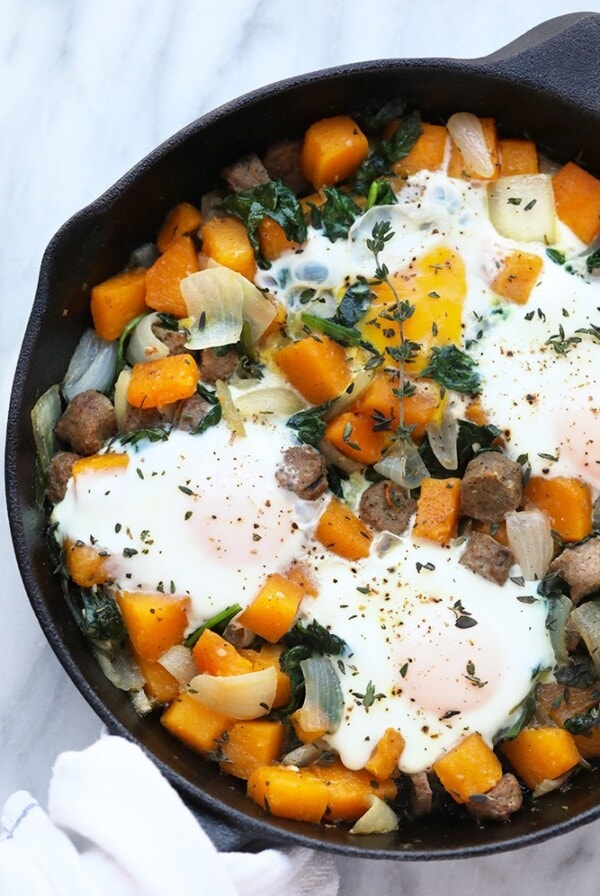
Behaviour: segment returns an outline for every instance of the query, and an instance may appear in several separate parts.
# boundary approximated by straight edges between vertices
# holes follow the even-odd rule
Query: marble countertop
[[[44,247],[62,222],[101,193],[136,161],[191,120],[238,94],[285,77],[345,62],[386,57],[478,57],[490,53],[547,18],[578,10],[580,4],[566,0],[480,0],[464,13],[448,0],[423,0],[413,3],[383,0],[372,6],[358,0],[305,0],[300,4],[285,0],[223,0],[214,6],[200,0],[86,0],[2,0],[0,7],[0,247],[0,371],[3,428],[18,345],[25,329]],[[82,748],[98,738],[102,723],[78,693],[55,658],[29,606],[12,553],[3,501],[0,528],[3,620],[0,635],[0,805],[13,790],[26,788],[43,803],[54,759],[61,750]],[[527,893],[531,896],[562,892],[574,884],[580,896],[598,892],[600,821],[554,840],[516,852],[458,862],[415,863],[338,858],[344,896],[430,893],[442,888],[447,895]],[[586,9],[600,12],[600,0],[585,3]]]

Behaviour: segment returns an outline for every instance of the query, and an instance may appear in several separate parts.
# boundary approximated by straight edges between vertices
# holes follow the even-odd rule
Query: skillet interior
[[[9,412],[6,453],[6,485],[13,541],[24,584],[44,633],[72,680],[110,729],[140,743],[205,821],[217,844],[228,849],[261,843],[290,842],[368,857],[425,859],[467,856],[524,846],[600,816],[600,791],[597,771],[576,775],[567,793],[552,794],[524,809],[510,824],[476,828],[472,823],[432,818],[408,824],[397,834],[353,838],[342,831],[267,818],[243,795],[243,789],[166,733],[157,719],[139,720],[125,696],[113,688],[103,676],[66,607],[49,562],[43,538],[44,521],[35,501],[35,455],[28,414],[39,395],[62,377],[83,328],[89,324],[89,287],[123,267],[132,249],[153,238],[167,211],[179,200],[197,202],[200,195],[217,184],[220,167],[252,149],[260,151],[276,138],[296,135],[317,118],[402,96],[408,107],[421,110],[424,119],[434,121],[460,109],[495,117],[503,135],[528,135],[559,160],[575,159],[594,173],[600,174],[600,99],[594,79],[600,47],[600,15],[578,14],[547,23],[493,56],[482,60],[383,60],[319,72],[265,88],[222,107],[177,134],[140,163],[104,195],[65,224],[51,242],[43,259],[35,302],[18,363]]]

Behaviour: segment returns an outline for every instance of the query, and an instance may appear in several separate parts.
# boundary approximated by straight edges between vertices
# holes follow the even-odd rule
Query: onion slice
[[[233,344],[239,341],[245,323],[250,347],[254,346],[276,316],[276,306],[256,286],[240,274],[223,266],[213,264],[203,270],[193,273],[181,281],[180,288],[189,315],[193,320],[186,347],[192,350]]]
[[[162,666],[183,686],[187,685],[190,681],[197,673],[197,667],[194,661],[191,650],[180,644],[174,645],[158,658],[158,662]]]
[[[59,385],[53,385],[37,400],[31,412],[31,422],[38,460],[43,474],[47,472],[51,460],[58,448],[58,442],[54,431],[62,413],[62,408]]]
[[[169,347],[155,335],[152,329],[153,324],[160,322],[159,312],[154,312],[144,316],[140,322],[136,325],[130,337],[126,354],[128,362],[132,365],[136,363],[159,359],[165,357],[169,354]]]
[[[70,402],[76,395],[88,390],[94,390],[105,393],[109,391],[115,380],[115,369],[118,347],[117,341],[109,341],[101,339],[97,336],[94,330],[90,328],[85,331],[78,344],[72,357],[62,384],[62,392],[66,400]]]
[[[495,168],[485,141],[483,130],[480,121],[474,114],[467,112],[454,113],[448,120],[447,128],[454,143],[463,155],[465,167],[468,174],[474,177],[485,178],[491,178],[494,174]]]
[[[450,414],[445,414],[440,424],[432,422],[425,427],[431,449],[435,457],[443,468],[450,471],[456,470],[458,466],[458,451],[457,447],[458,431],[458,421],[454,415]]]
[[[118,432],[124,432],[127,412],[129,407],[127,397],[129,385],[132,373],[130,367],[126,367],[120,372],[115,385],[113,401]]]
[[[582,638],[587,648],[595,668],[600,676],[600,600],[589,600],[575,608],[571,613],[569,622],[572,626],[579,634]]]
[[[234,719],[246,720],[259,718],[270,712],[274,701],[277,687],[277,669],[272,666],[264,669],[238,675],[215,676],[202,673],[191,679],[188,686],[188,694],[206,706]]]
[[[385,833],[392,832],[398,830],[398,819],[396,814],[388,804],[380,798],[374,795],[370,795],[366,798],[370,804],[369,808],[355,823],[348,833],[353,834],[362,834]]]
[[[297,711],[296,716],[301,727],[308,732],[322,731],[324,733],[333,733],[339,726],[343,712],[343,696],[338,677],[330,660],[324,656],[314,656],[301,661],[300,666],[305,680],[305,699],[302,707]]]
[[[230,388],[222,379],[215,382],[215,394],[221,405],[223,419],[235,435],[242,436],[246,435],[243,419],[233,400]]]
[[[543,579],[553,555],[554,545],[549,521],[547,517],[542,511],[535,509],[524,511],[513,511],[506,514],[507,535],[510,549],[520,567],[523,578],[529,581]]]
[[[391,480],[397,484],[410,489],[419,487],[424,479],[428,477],[429,473],[414,443],[398,440],[384,456],[381,461],[374,465],[374,470],[382,476]]]
[[[301,410],[305,405],[301,398],[293,391],[285,387],[265,387],[250,390],[239,395],[235,400],[235,405],[238,411],[246,418],[258,414],[268,414],[279,417],[289,417]]]

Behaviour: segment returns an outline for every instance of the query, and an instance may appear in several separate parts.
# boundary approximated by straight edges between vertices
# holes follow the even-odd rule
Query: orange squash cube
[[[300,166],[303,174],[313,185],[318,190],[325,186],[334,184],[344,180],[353,174],[363,160],[367,157],[369,150],[368,140],[354,120],[345,114],[316,121],[310,126],[305,135],[300,157]]]
[[[133,407],[146,408],[162,407],[179,400],[191,397],[195,392],[201,375],[194,357],[186,352],[149,361],[136,363],[132,369],[127,391],[127,400]]]
[[[229,728],[221,746],[220,752],[223,757],[219,764],[223,772],[242,779],[247,780],[256,769],[262,766],[269,766],[281,756],[285,739],[285,725],[280,721],[261,720],[237,721]]]
[[[457,803],[465,803],[474,795],[488,793],[500,780],[503,774],[500,760],[478,733],[472,733],[433,764],[433,769],[445,789]]]
[[[318,337],[307,336],[280,349],[275,355],[275,361],[292,385],[312,404],[319,405],[340,395],[349,384],[351,377],[343,346],[323,334]]]
[[[146,269],[136,268],[124,271],[106,280],[92,288],[90,306],[95,331],[100,338],[111,341],[119,338],[124,329],[133,319],[147,311],[146,296]]]
[[[170,705],[161,716],[161,723],[175,736],[192,748],[205,755],[213,753],[220,747],[223,737],[223,733],[232,725],[233,720],[225,715],[205,706],[184,691]]]
[[[545,727],[541,728],[525,728],[512,740],[503,742],[501,749],[517,773],[529,789],[534,789],[545,780],[553,780],[563,775],[579,763],[580,757],[571,734],[564,729],[556,727]]]
[[[116,596],[117,603],[121,612],[126,628],[136,654],[149,661],[155,661],[169,648],[182,642],[185,629],[187,625],[187,610],[190,598],[166,595],[159,592],[119,591]]]
[[[252,281],[256,273],[256,264],[253,250],[251,246],[246,228],[241,220],[233,216],[215,217],[208,220],[204,225],[201,232],[203,253],[222,265],[241,274]]]
[[[197,252],[190,236],[181,236],[170,242],[165,251],[146,272],[146,303],[148,307],[158,312],[170,314],[178,318],[187,317],[187,308],[180,289],[180,283],[187,276],[198,271],[199,267]]]
[[[266,581],[257,595],[248,607],[238,617],[240,623],[271,643],[277,642],[291,627],[303,596],[303,592],[299,585],[279,574],[275,573],[268,576]]]
[[[347,505],[337,497],[333,497],[321,515],[315,533],[315,539],[333,552],[351,561],[356,561],[369,555],[372,537],[366,527]]]

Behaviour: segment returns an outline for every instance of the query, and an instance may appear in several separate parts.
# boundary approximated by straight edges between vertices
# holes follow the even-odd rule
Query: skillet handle
[[[573,101],[581,108],[596,115],[600,115],[600,87],[598,79],[600,58],[600,13],[582,12],[560,16],[544,22],[497,51],[481,59],[470,61],[482,63],[497,73],[554,93],[568,102]]]

